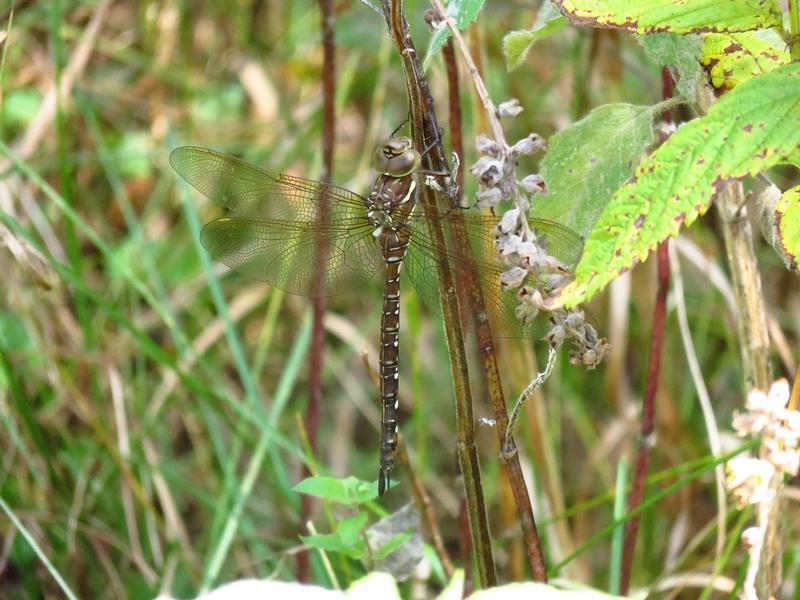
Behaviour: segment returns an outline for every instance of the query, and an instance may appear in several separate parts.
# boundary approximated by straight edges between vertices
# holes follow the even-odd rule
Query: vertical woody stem
[[[479,582],[482,587],[488,587],[497,583],[485,505],[481,485],[478,456],[474,441],[474,424],[471,393],[457,293],[448,261],[437,261],[437,268],[441,289],[441,302],[455,394],[458,435],[458,455],[465,487],[471,532]],[[440,133],[429,88],[403,16],[401,0],[384,0],[382,4],[391,36],[400,54],[406,79],[412,134],[416,148],[425,148],[435,144],[423,158],[423,169],[433,172],[448,171],[444,153],[440,141]],[[436,198],[433,189],[428,186],[420,186],[420,202],[427,216],[434,216],[436,209]],[[445,235],[437,219],[428,218],[429,231],[433,244],[445,255]]]
[[[504,443],[509,421],[487,310],[477,274],[465,270],[464,285],[468,292],[471,309],[475,322],[475,329],[480,357],[487,383],[487,388],[496,424],[495,429],[498,433],[503,467],[514,498],[525,543],[526,551],[534,579],[541,582],[547,581],[545,561],[517,449],[513,438],[509,438],[510,442],[506,448]],[[504,135],[496,116],[496,110],[471,59],[463,39],[440,3],[436,0],[434,4],[442,17],[446,19],[466,61],[473,80],[487,110],[495,139],[504,141]],[[449,220],[458,255],[469,256],[469,241],[463,226],[463,219],[457,210]],[[457,90],[450,89],[450,95],[458,94]]]

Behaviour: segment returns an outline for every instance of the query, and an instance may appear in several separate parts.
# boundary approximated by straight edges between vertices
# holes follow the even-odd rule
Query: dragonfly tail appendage
[[[391,487],[390,478],[390,470],[383,467],[379,468],[378,484],[378,488],[379,496],[383,496],[386,490]]]

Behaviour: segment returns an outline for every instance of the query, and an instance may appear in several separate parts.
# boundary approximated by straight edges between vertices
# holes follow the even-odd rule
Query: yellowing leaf
[[[760,74],[768,72],[790,61],[790,56],[788,50],[779,48],[749,32],[728,34],[710,33],[703,36],[703,49],[700,61],[710,75],[712,84],[716,89],[728,90]]]
[[[682,225],[691,223],[707,209],[716,194],[727,181],[753,175],[784,160],[800,144],[800,64],[789,64],[745,82],[721,98],[704,117],[696,119],[679,128],[670,139],[639,165],[633,179],[615,193],[587,240],[582,258],[576,268],[576,279],[551,304],[573,306],[587,299],[635,263],[644,259],[662,240],[677,233]]]
[[[710,32],[732,32],[781,26],[781,10],[776,0],[593,0],[554,0],[573,24],[592,27],[630,30],[641,34],[659,32],[689,33]]]

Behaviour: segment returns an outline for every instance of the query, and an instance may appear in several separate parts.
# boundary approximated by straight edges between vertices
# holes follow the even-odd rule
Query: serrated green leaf
[[[557,221],[572,229],[584,237],[589,233],[613,194],[630,176],[646,150],[653,142],[651,107],[624,104],[608,104],[598,108],[550,138],[547,152],[541,163],[541,172],[549,193],[536,199],[531,213],[536,217]]]
[[[338,534],[314,534],[309,536],[299,535],[300,539],[308,546],[321,550],[340,553],[350,557],[354,559],[359,560],[366,556],[366,545],[363,540],[359,539],[352,543],[345,543]]]
[[[617,191],[587,240],[582,257],[576,269],[576,278],[551,305],[573,306],[589,298],[613,279],[647,256],[662,240],[677,233],[681,226],[690,224],[707,209],[718,190],[729,180],[755,174],[778,163],[794,150],[800,141],[800,64],[790,64],[745,82],[721,98],[704,117],[693,120],[677,130],[670,139],[639,165],[633,180]]]
[[[733,32],[781,26],[781,10],[776,0],[687,0],[680,2],[672,0],[554,0],[573,24],[601,28],[623,29],[642,34],[661,32],[686,33],[717,32]]]
[[[699,63],[702,47],[702,41],[698,35],[692,34],[657,33],[638,37],[639,41],[643,47],[648,58],[659,67],[667,66],[672,68],[677,92],[683,97],[691,101],[695,101],[697,85],[703,73]]]
[[[463,30],[466,26],[475,21],[484,3],[484,0],[450,0],[447,5],[447,13],[455,22],[458,29]],[[442,48],[451,35],[451,31],[447,25],[443,24],[440,28],[433,33],[426,55],[423,62],[423,67],[427,68],[434,55]]]
[[[346,505],[358,505],[378,497],[376,484],[350,477],[339,479],[331,477],[319,476],[305,479],[292,488],[296,491]]]
[[[518,30],[509,32],[503,39],[503,52],[506,60],[507,70],[512,71],[521,65],[534,43],[538,40],[548,36],[564,27],[567,23],[566,18],[560,13],[551,0],[544,0],[537,15],[536,21],[530,30]]]
[[[337,523],[336,530],[342,541],[347,544],[352,544],[359,538],[366,524],[368,517],[367,512],[362,512],[355,516],[342,519]]]
[[[790,54],[786,49],[777,47],[752,32],[730,34],[712,33],[703,36],[702,55],[700,61],[709,73],[712,85],[717,89],[728,90],[756,76],[770,71],[790,61]]]

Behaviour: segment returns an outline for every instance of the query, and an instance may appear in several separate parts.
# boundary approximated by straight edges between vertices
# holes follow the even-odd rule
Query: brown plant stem
[[[516,504],[528,558],[534,580],[542,582],[547,581],[545,561],[516,445],[511,436],[507,447],[504,442],[509,420],[487,311],[477,274],[470,271],[464,278],[463,286],[468,292],[471,309],[475,322],[475,331],[480,357],[487,383],[487,388],[495,420],[501,452],[502,464]],[[449,25],[467,63],[479,94],[484,101],[495,138],[499,143],[504,143],[504,137],[493,106],[475,66],[472,62],[466,45],[458,30],[438,0],[434,0],[433,4]],[[469,256],[469,242],[460,213],[455,212],[451,219],[451,228],[457,253]],[[448,41],[444,53],[448,74],[450,105],[458,105],[458,87],[455,62],[451,45]],[[463,156],[463,144],[461,140],[460,121],[457,130],[453,130],[454,115],[451,111],[451,129],[454,150]],[[460,115],[460,107],[455,114]]]
[[[331,181],[335,135],[335,45],[333,23],[333,0],[320,0],[321,25],[323,52],[322,85],[323,99],[322,160],[321,181],[327,183]],[[305,420],[305,425],[312,454],[316,454],[320,405],[322,392],[322,373],[324,361],[324,352],[325,332],[323,323],[326,305],[324,296],[313,297],[313,319],[309,361],[309,392]],[[324,235],[319,235],[316,240],[314,269],[315,289],[321,289],[324,282],[327,257],[327,247]],[[305,583],[309,580],[309,559],[308,550],[303,550],[297,555],[298,580]],[[321,224],[329,221],[329,200],[324,185],[320,193],[317,218]],[[304,493],[301,497],[301,523],[309,522],[313,507],[313,497]],[[307,477],[311,474],[308,465],[303,465],[303,478]]]
[[[471,394],[458,299],[451,269],[447,261],[437,261],[437,271],[441,289],[441,303],[455,395],[459,461],[464,482],[476,568],[481,588],[496,584],[496,575],[476,448],[474,440],[474,423]],[[382,5],[391,36],[400,54],[406,80],[412,135],[416,148],[432,148],[423,156],[422,169],[429,172],[449,172],[441,141],[440,131],[434,110],[432,97],[420,61],[410,37],[403,13],[401,0],[383,0]],[[421,205],[427,217],[429,233],[433,244],[442,251],[446,248],[444,232],[438,219],[431,218],[436,215],[436,194],[430,186],[422,185],[419,194]]]
[[[769,339],[765,306],[755,253],[752,230],[747,214],[741,181],[729,183],[716,200],[715,205],[719,213],[737,308],[737,326],[745,385],[746,389],[769,390],[771,374],[769,367]],[[756,588],[760,598],[778,597],[782,578],[780,525],[781,519],[781,501],[779,490],[783,483],[783,477],[779,472],[772,479],[769,485],[775,494],[775,499],[764,519],[759,518],[758,526],[764,531],[764,540],[761,553]]]
[[[652,334],[645,395],[643,402],[638,451],[634,475],[627,505],[628,511],[638,508],[642,501],[651,447],[654,441],[655,415],[655,400],[660,372],[666,311],[666,303],[669,287],[670,271],[668,238],[658,246],[656,255],[658,284],[654,310]],[[624,595],[628,593],[640,516],[634,516],[626,523],[620,570],[620,593]],[[673,95],[673,80],[668,68],[663,66],[661,74],[662,78],[662,96],[665,100]],[[665,123],[672,122],[672,113],[668,110],[662,113],[662,118]]]
[[[642,416],[639,439],[639,447],[631,490],[628,499],[628,511],[633,510],[641,504],[644,493],[644,487],[651,449],[654,442],[655,408],[655,400],[660,372],[663,344],[667,294],[669,287],[670,268],[669,263],[668,240],[664,240],[657,249],[658,286],[654,310],[653,323],[645,396],[643,402]],[[620,593],[626,596],[628,592],[639,521],[638,515],[626,522],[621,565]]]

